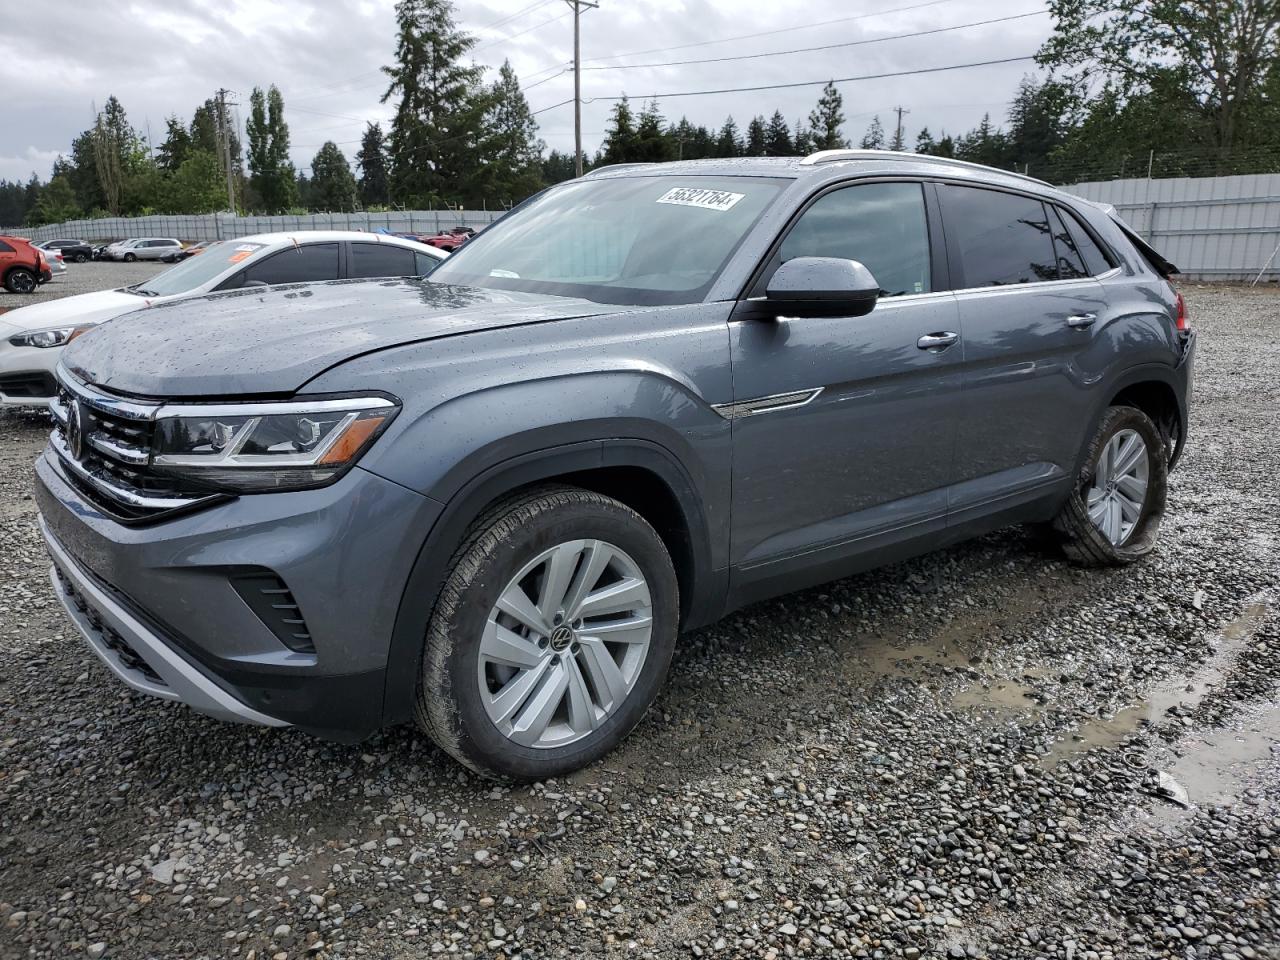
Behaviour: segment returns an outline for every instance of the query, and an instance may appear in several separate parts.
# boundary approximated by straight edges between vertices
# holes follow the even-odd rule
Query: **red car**
[[[458,248],[475,234],[475,229],[468,227],[456,227],[445,232],[432,236],[424,236],[417,238],[424,243],[451,252]]]
[[[43,251],[37,248],[27,239],[9,236],[0,236],[0,277],[6,290],[12,293],[34,293],[39,285],[48,282],[52,279],[51,269]]]

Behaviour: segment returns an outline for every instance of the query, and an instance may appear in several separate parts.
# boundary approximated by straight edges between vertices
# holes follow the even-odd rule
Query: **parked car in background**
[[[178,255],[178,259],[187,259],[203,252],[218,241],[201,241],[184,247]]]
[[[37,463],[36,497],[62,603],[97,655],[130,687],[226,718],[353,740],[391,723],[414,722],[444,750],[478,773],[528,780],[562,776],[603,756],[637,725],[662,686],[679,634],[742,606],[1023,522],[1042,524],[1070,558],[1088,566],[1136,562],[1154,549],[1166,505],[1166,481],[1186,442],[1195,340],[1168,263],[1106,211],[1034,179],[949,159],[840,149],[800,159],[760,158],[606,167],[537,195],[465,245],[425,281],[341,283],[190,300],[134,314],[76,340],[62,359],[51,443]]]
[[[8,292],[18,294],[35,292],[39,285],[48,282],[52,276],[49,260],[44,251],[25,238],[10,236],[0,236],[0,281]]]
[[[107,259],[106,252],[113,244],[120,241],[111,241],[106,243],[102,243],[94,245],[92,259],[97,260]]]
[[[37,245],[47,251],[60,251],[65,261],[80,263],[93,259],[93,247],[84,240],[65,239],[63,240],[51,240],[42,242]]]
[[[54,392],[53,373],[63,346],[91,326],[140,308],[212,292],[306,281],[427,275],[448,255],[442,251],[406,239],[349,231],[317,231],[292,234],[263,234],[211,244],[203,253],[134,286],[68,297],[27,307],[0,316],[0,406],[46,406]]]
[[[124,241],[107,248],[107,259],[128,262],[154,260],[175,260],[182,247],[180,241],[173,238],[137,238]]]
[[[60,251],[41,248],[44,254],[49,267],[52,281],[60,280],[66,273],[68,268],[63,255]]]
[[[469,227],[456,227],[436,235],[420,237],[421,241],[428,245],[451,252],[457,249],[475,235],[476,231]]]

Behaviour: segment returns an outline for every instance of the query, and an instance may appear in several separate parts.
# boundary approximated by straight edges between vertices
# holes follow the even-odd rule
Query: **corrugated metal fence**
[[[1060,188],[1087,199],[1114,205],[1121,217],[1165,257],[1179,267],[1184,278],[1204,280],[1253,280],[1262,272],[1262,282],[1280,280],[1280,173],[1203,178],[1133,179],[1084,183]]]
[[[59,239],[111,240],[132,237],[172,237],[187,241],[228,239],[261,233],[312,230],[372,230],[384,228],[394,232],[433,234],[458,226],[478,228],[491,223],[502,211],[444,210],[440,211],[394,211],[379,213],[340,213],[293,216],[163,215],[129,218],[107,218],[73,221],[33,228],[1,228],[0,232],[6,232],[38,240]]]

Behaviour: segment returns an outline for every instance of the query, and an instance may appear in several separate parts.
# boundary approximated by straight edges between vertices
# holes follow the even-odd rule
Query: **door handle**
[[[1086,313],[1082,314],[1068,316],[1066,322],[1069,327],[1080,329],[1085,329],[1092,326],[1097,320],[1097,315],[1093,313]]]
[[[918,349],[940,351],[956,343],[960,336],[954,332],[940,332],[921,336],[917,342]]]

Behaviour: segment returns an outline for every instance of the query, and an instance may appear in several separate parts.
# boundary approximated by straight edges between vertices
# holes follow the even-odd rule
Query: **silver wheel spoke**
[[[583,627],[582,636],[602,639],[610,643],[647,644],[651,636],[652,618],[647,617],[636,617],[599,624],[588,624]]]
[[[1124,523],[1132,525],[1137,522],[1141,514],[1142,505],[1141,501],[1135,502],[1123,494],[1117,491],[1114,497],[1119,506]]]
[[[628,685],[612,656],[602,640],[585,636],[581,641],[581,664],[594,686],[602,707],[607,711],[612,710],[626,695]]]
[[[549,624],[553,621],[553,617],[561,608],[569,588],[581,551],[580,544],[563,544],[555,549],[548,560],[537,605],[544,621]]]
[[[1103,448],[1099,457],[1098,463],[1095,469],[1095,478],[1094,482],[1095,486],[1105,487],[1109,481],[1111,473],[1112,447],[1112,442],[1108,442]]]
[[[508,682],[497,695],[491,698],[490,713],[496,723],[501,724],[510,719],[525,702],[544,675],[551,661],[545,658],[537,666],[518,675]]]
[[[1149,452],[1141,433],[1126,427],[1113,435],[1102,447],[1089,489],[1083,491],[1090,521],[1113,545],[1120,546],[1134,533],[1141,518],[1148,491]]]
[[[526,670],[536,668],[542,659],[542,653],[534,642],[490,620],[486,625],[486,630],[481,642],[480,652],[482,656],[494,662]]]
[[[577,576],[565,600],[564,606],[566,619],[573,620],[577,618],[583,600],[598,583],[613,556],[613,551],[608,545],[598,541],[589,541],[585,549],[586,556]]]
[[[1129,475],[1120,479],[1117,484],[1117,491],[1140,506],[1145,501],[1147,486],[1147,482],[1135,475]]]
[[[556,663],[551,669],[546,671],[542,682],[529,698],[512,723],[512,740],[530,747],[542,737],[553,715],[563,699],[568,686],[568,676],[563,664]]]
[[[588,594],[580,605],[576,615],[580,617],[597,617],[630,610],[643,603],[647,604],[649,599],[647,586],[643,580],[636,578],[628,578]]]
[[[1109,507],[1107,525],[1107,534],[1113,543],[1118,543],[1121,538],[1121,534],[1122,512],[1117,498],[1112,497],[1109,502]]]
[[[568,723],[575,733],[584,734],[591,732],[596,726],[596,711],[591,699],[590,693],[576,658],[567,656],[565,663],[567,668],[568,694]]]
[[[1104,497],[1095,504],[1090,506],[1088,511],[1091,522],[1105,534],[1106,533],[1105,526],[1106,519],[1109,509],[1109,498]]]
[[[1139,436],[1135,433],[1125,438],[1114,460],[1113,472],[1118,477],[1122,477],[1132,472],[1145,453],[1145,447]]]
[[[543,619],[537,608],[517,582],[507,588],[498,600],[497,608],[515,619],[538,635],[545,636],[549,631],[549,625]]]

